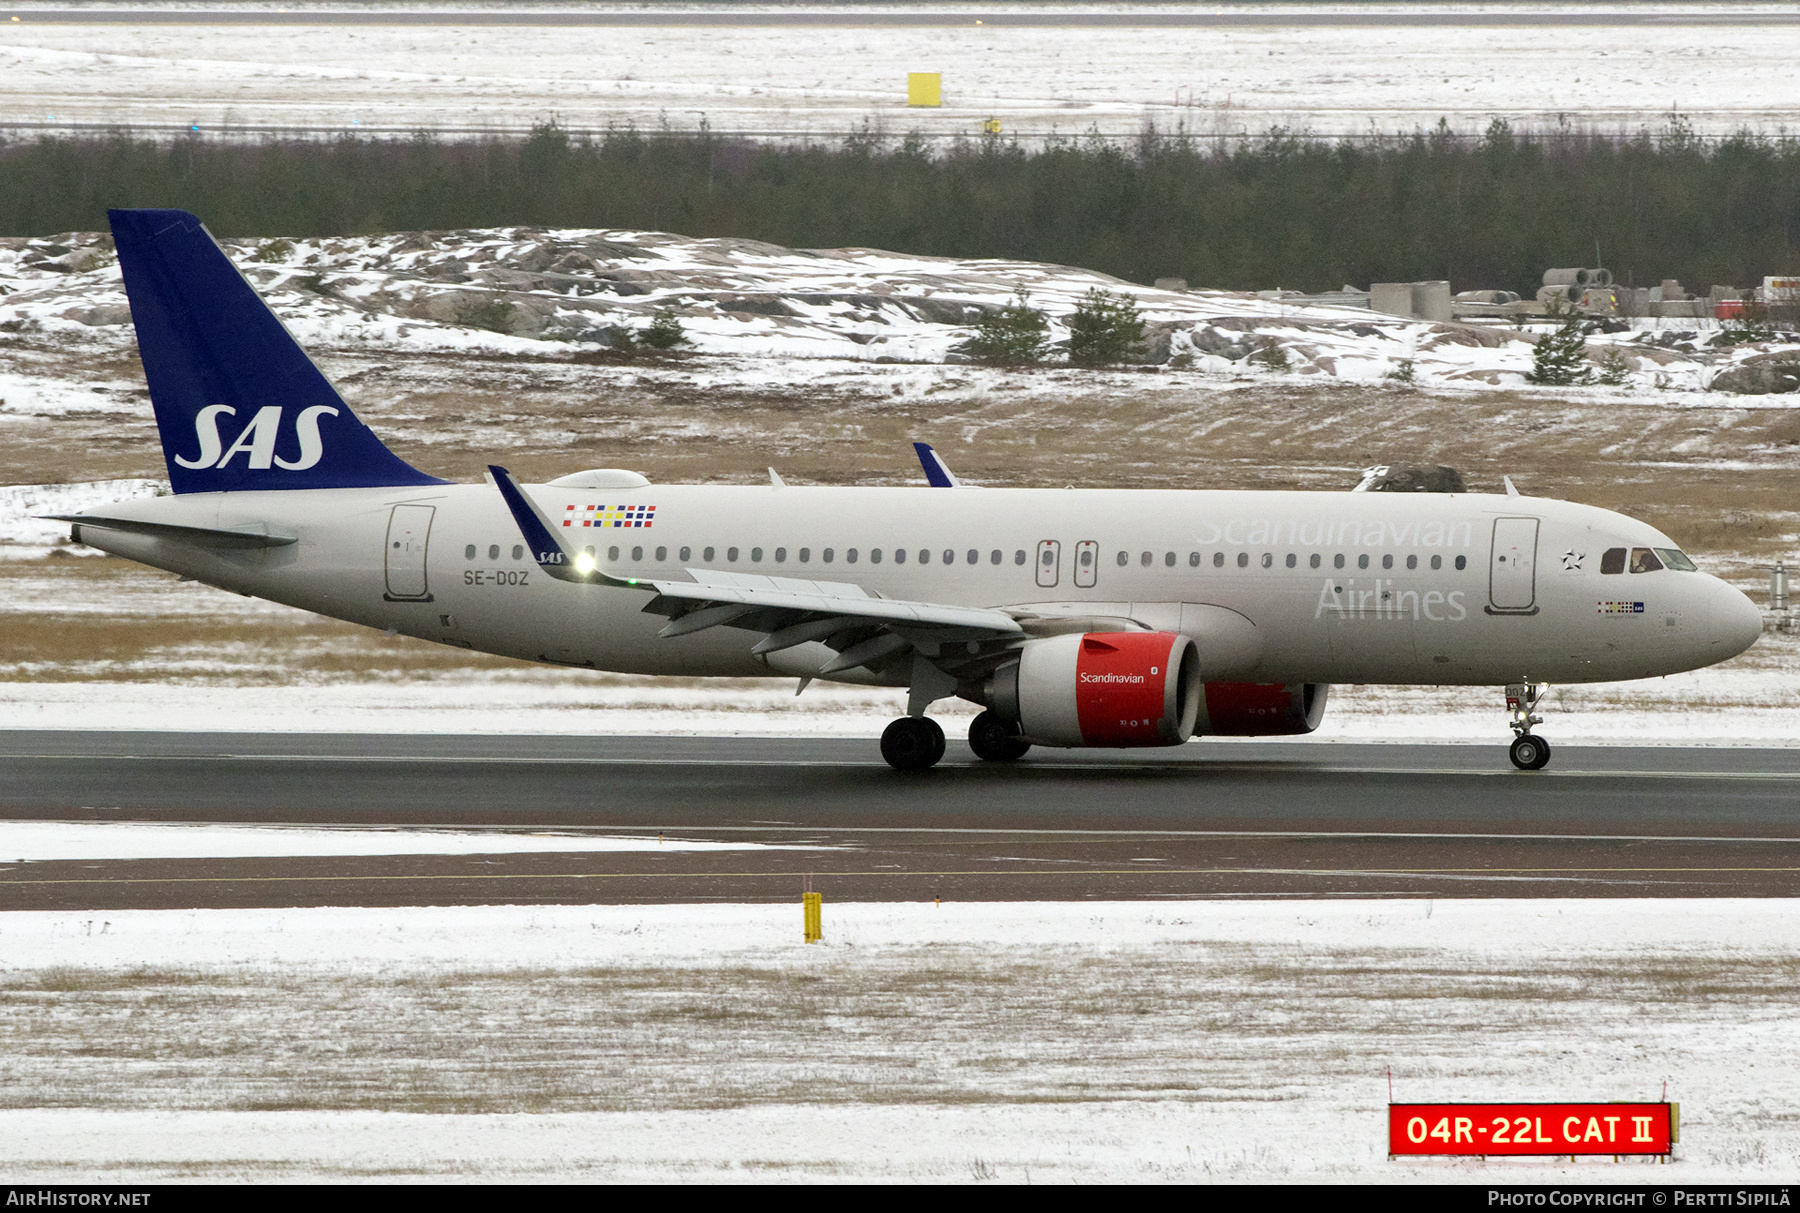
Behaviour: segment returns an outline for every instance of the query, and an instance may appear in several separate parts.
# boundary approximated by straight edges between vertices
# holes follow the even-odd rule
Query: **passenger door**
[[[390,601],[430,601],[427,573],[427,547],[436,507],[402,504],[393,507],[387,529],[385,551],[386,599]]]
[[[1535,562],[1539,520],[1534,518],[1501,518],[1495,520],[1490,561],[1490,614],[1535,614]]]

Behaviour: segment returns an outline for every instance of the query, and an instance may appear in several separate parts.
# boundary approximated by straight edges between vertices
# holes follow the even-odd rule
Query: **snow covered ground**
[[[1274,126],[1331,134],[1407,131],[1445,121],[1477,133],[1496,117],[1527,125],[1573,124],[1634,131],[1679,111],[1705,134],[1800,128],[1800,103],[1787,83],[1800,47],[1800,26],[1758,22],[1758,14],[1791,13],[1791,5],[1647,5],[1662,20],[1638,25],[1446,26],[1292,25],[1293,5],[1269,5],[1270,24],[1215,28],[1008,25],[1006,4],[920,28],[841,25],[685,27],[657,24],[599,27],[407,25],[264,27],[7,23],[0,31],[0,124],[195,127],[207,133],[271,126],[322,131],[515,130],[553,119],[573,128],[696,126],[704,120],[716,130],[839,136],[868,121],[897,133],[974,136],[989,117],[1015,135],[1134,134],[1146,120],[1209,134],[1261,133]],[[908,72],[942,73],[942,108],[907,108]],[[1542,5],[1540,11],[1562,17],[1582,5]]]
[[[1215,290],[1161,291],[1078,268],[1031,262],[913,256],[870,249],[796,250],[742,238],[694,239],[667,233],[515,228],[346,238],[234,240],[226,246],[304,346],[406,355],[494,354],[563,359],[617,344],[619,330],[642,331],[660,308],[674,311],[694,352],[710,356],[711,375],[729,377],[750,360],[911,364],[968,361],[957,352],[982,314],[1025,292],[1048,317],[1052,342],[1067,342],[1067,318],[1087,291],[1097,289],[1133,298],[1145,319],[1146,361],[1207,379],[1380,384],[1400,374],[1419,386],[1522,388],[1538,333],[1504,326],[1413,321],[1357,308]],[[122,356],[131,348],[130,314],[116,258],[100,233],[68,233],[44,239],[0,238],[0,332]],[[1773,342],[1714,348],[1715,321],[1661,319],[1589,339],[1593,362],[1616,349],[1629,371],[1619,389],[1699,391],[1732,364],[1800,359],[1800,344]],[[121,409],[136,404],[122,368],[75,384],[0,350],[0,418]],[[1281,367],[1265,365],[1259,352],[1279,348]]]
[[[797,905],[6,913],[0,929],[0,1166],[12,1181],[359,1178],[753,1180],[1732,1182],[1791,1181],[1800,1171],[1800,1032],[1792,1013],[1800,968],[1800,915],[1792,901],[1482,901],[1141,904],[825,904],[823,945],[803,945]],[[1545,1160],[1389,1161],[1384,1150],[1389,1068],[1398,1100],[1661,1099],[1681,1103],[1682,1140],[1672,1165]]]

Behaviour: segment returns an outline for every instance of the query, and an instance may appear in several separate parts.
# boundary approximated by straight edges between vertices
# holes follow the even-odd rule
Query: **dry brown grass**
[[[1786,1015],[1800,991],[1800,961],[1788,956],[1568,955],[1494,966],[1421,948],[1382,952],[1260,944],[1170,944],[1107,951],[1036,945],[997,953],[958,945],[809,954],[804,968],[781,962],[514,970],[364,972],[155,969],[0,974],[0,1106],[268,1110],[346,1109],[460,1113],[717,1108],[786,1103],[1055,1103],[1154,1097],[1188,1102],[1247,1096],[1277,1070],[1333,1083],[1400,1049],[1418,1065],[1488,1064],[1498,1055],[1525,1069],[1555,1061],[1539,1052],[1615,1035],[1701,1038],[1722,1013],[1741,1023]]]

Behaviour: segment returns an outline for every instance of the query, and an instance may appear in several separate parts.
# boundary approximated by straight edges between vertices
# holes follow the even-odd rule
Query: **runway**
[[[1500,747],[1200,742],[1168,752],[1036,752],[1010,768],[978,763],[957,740],[937,770],[907,777],[886,768],[871,740],[13,732],[0,734],[0,820],[157,821],[567,832],[808,846],[807,850],[567,853],[95,860],[0,864],[0,906],[9,909],[791,900],[807,876],[831,900],[1177,899],[1203,897],[1800,896],[1800,750],[1559,747],[1549,771],[1517,773]]]

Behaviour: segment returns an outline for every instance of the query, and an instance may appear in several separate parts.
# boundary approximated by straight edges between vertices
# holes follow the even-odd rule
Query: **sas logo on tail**
[[[201,410],[196,417],[195,428],[200,450],[197,458],[191,460],[177,453],[174,462],[187,469],[225,469],[239,453],[246,456],[245,467],[254,470],[264,470],[274,467],[291,471],[308,470],[319,463],[325,450],[318,426],[321,415],[339,416],[339,409],[323,405],[307,407],[300,412],[292,425],[299,449],[299,459],[283,459],[275,453],[283,410],[281,406],[262,406],[227,449],[219,431],[219,416],[235,416],[237,410],[227,405],[212,405]]]

